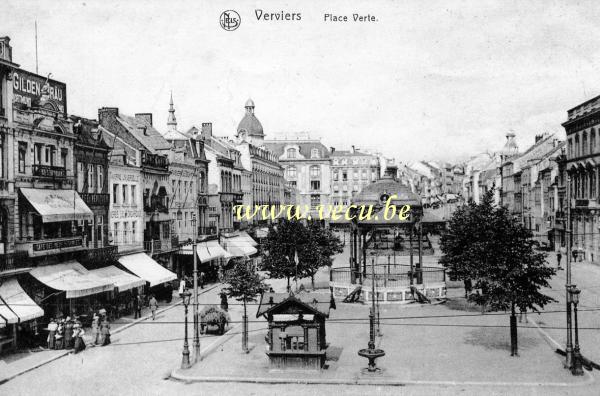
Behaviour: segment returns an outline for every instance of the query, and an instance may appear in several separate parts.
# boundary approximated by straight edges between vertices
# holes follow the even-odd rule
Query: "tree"
[[[441,248],[443,255],[440,261],[451,274],[464,281],[474,280],[474,288],[480,289],[481,293],[470,294],[468,299],[482,306],[497,310],[510,310],[511,356],[518,356],[517,338],[516,307],[523,311],[536,311],[555,299],[539,292],[542,287],[549,287],[548,281],[555,273],[554,269],[546,266],[544,253],[536,251],[531,231],[527,229],[503,207],[496,207],[493,203],[493,189],[484,195],[481,204],[470,202],[456,211],[449,223],[448,232],[441,238]]]
[[[331,267],[333,261],[332,259],[335,254],[340,254],[343,250],[343,246],[340,240],[330,229],[326,228],[315,222],[310,222],[307,228],[308,234],[308,238],[306,242],[298,247],[298,256],[300,263],[301,275],[311,277],[311,283],[313,290],[315,287],[314,278],[319,269],[326,266]]]
[[[261,268],[268,273],[270,278],[276,279],[287,278],[287,287],[289,292],[290,286],[290,278],[296,276],[298,269],[294,259],[299,246],[307,240],[308,236],[305,228],[303,224],[297,221],[283,220],[275,226],[271,225],[266,239],[263,245],[262,261]]]
[[[247,306],[248,302],[256,301],[256,296],[262,293],[268,288],[259,274],[254,271],[252,266],[243,259],[236,259],[232,269],[228,271],[225,276],[225,281],[230,285],[225,289],[225,293],[230,297],[243,302],[244,309],[243,322],[242,348],[244,352],[248,353],[248,329]]]
[[[312,222],[306,225],[298,221],[285,220],[275,226],[270,228],[264,246],[262,262],[262,269],[268,272],[271,278],[287,278],[288,290],[290,285],[290,278],[311,277],[312,286],[314,289],[314,277],[320,267],[331,266],[333,254],[342,253],[343,248],[339,238],[328,229],[316,222]]]

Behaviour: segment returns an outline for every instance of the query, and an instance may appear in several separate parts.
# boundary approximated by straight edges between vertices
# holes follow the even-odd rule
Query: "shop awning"
[[[176,274],[163,267],[146,254],[144,253],[138,253],[120,257],[118,261],[120,264],[140,278],[150,283],[151,287],[174,280],[177,278]]]
[[[247,240],[250,244],[250,245],[255,247],[259,245],[258,244],[249,234],[244,231],[241,231],[239,235],[241,237]]]
[[[6,327],[6,325],[24,322],[43,316],[44,312],[24,291],[21,287],[16,278],[7,278],[0,286],[0,328]]]
[[[231,255],[235,257],[239,257],[250,256],[258,252],[256,248],[249,243],[246,239],[241,236],[235,236],[230,238],[224,238],[222,243],[224,247]]]
[[[143,286],[147,283],[145,280],[124,271],[116,267],[111,265],[109,266],[92,270],[90,272],[98,277],[114,284],[118,292],[123,292],[135,288]]]
[[[77,298],[113,290],[115,285],[111,282],[98,277],[86,269],[78,262],[73,260],[64,263],[53,265],[37,267],[33,268],[30,272],[36,279],[50,287],[57,290],[66,291],[66,298]]]
[[[221,258],[229,258],[233,256],[229,253],[219,245],[217,240],[212,241],[201,242],[197,243],[197,256],[201,263],[209,262],[210,261]],[[189,244],[181,247],[179,254],[186,255],[192,255],[193,245]]]
[[[43,223],[78,220],[93,220],[93,213],[75,190],[56,190],[25,188],[20,188],[21,193],[33,207],[41,216]]]

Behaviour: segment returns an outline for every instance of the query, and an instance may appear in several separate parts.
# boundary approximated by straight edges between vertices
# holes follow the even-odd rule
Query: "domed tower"
[[[242,141],[247,141],[258,146],[262,145],[265,136],[263,130],[263,128],[260,122],[256,117],[254,113],[255,105],[252,99],[248,99],[245,105],[246,113],[238,125],[236,137]]]
[[[503,161],[519,153],[519,149],[515,139],[515,134],[511,129],[506,135],[507,140],[503,148],[501,149],[500,154]]]

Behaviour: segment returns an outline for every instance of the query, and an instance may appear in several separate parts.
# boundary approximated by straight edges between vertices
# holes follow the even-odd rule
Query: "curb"
[[[534,382],[494,382],[484,381],[480,382],[476,381],[444,381],[390,380],[364,379],[359,378],[353,379],[319,379],[277,378],[259,377],[255,378],[233,377],[214,377],[216,376],[196,377],[183,375],[174,370],[170,378],[187,383],[214,382],[219,383],[243,383],[266,384],[292,384],[315,385],[346,385],[369,386],[398,386],[417,385],[429,386],[433,385],[444,386],[482,386],[513,387],[517,386],[526,387],[563,387],[586,386],[593,381],[588,380],[583,382],[568,383],[566,382],[548,383]]]
[[[11,380],[21,375],[57,360],[72,353],[72,350],[66,350],[62,353],[41,362],[39,362],[30,367],[27,368],[4,379],[0,379],[0,386]],[[141,322],[151,318],[151,314],[150,314],[118,328],[111,332],[111,336],[131,327]],[[156,311],[157,315],[158,314],[162,313],[182,304],[182,301],[178,301],[166,307]],[[217,283],[200,291],[202,292],[197,293],[200,295],[212,290],[217,287],[221,286],[221,283]],[[92,344],[86,344],[86,346],[90,346]]]

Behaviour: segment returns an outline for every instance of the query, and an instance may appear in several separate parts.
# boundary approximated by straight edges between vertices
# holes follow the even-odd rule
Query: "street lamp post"
[[[582,357],[580,351],[578,336],[578,323],[577,308],[579,300],[579,295],[581,291],[574,285],[570,288],[571,300],[574,306],[573,308],[575,327],[575,344],[573,354],[573,363],[571,371],[573,375],[578,376],[583,375],[582,361]]]
[[[193,303],[193,314],[194,336],[193,340],[194,358],[194,363],[202,359],[200,352],[199,324],[198,315],[198,274],[197,253],[196,218],[195,213],[193,213],[191,223],[192,221],[193,232],[192,230],[193,238],[192,250],[193,260],[193,294],[194,298]]]
[[[188,315],[187,317],[188,310],[188,306],[190,302],[190,297],[191,295],[189,291],[184,291],[186,292],[180,293],[180,298],[181,296],[183,302],[185,313],[185,327],[184,344],[182,354],[182,359],[181,368],[186,369],[190,368],[190,353],[188,345]]]
[[[566,266],[566,323],[567,327],[566,350],[565,368],[571,369],[573,365],[572,327],[571,306],[571,295],[570,291],[571,285],[571,260],[572,240],[570,208],[571,204],[571,190],[569,173],[567,171],[566,176],[566,228],[565,232],[567,239]]]

